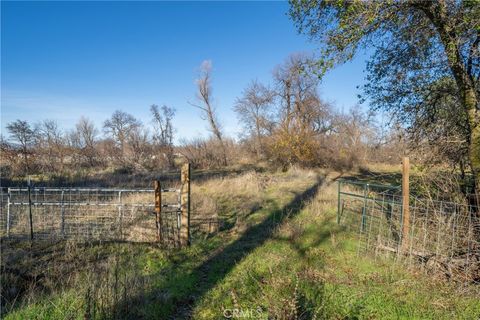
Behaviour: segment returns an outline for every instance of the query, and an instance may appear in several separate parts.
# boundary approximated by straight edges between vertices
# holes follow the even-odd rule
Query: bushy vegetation
[[[221,219],[225,221],[224,228],[215,235],[196,239],[191,247],[168,252],[152,244],[118,243],[92,243],[85,246],[67,242],[50,245],[13,244],[2,252],[2,285],[2,310],[4,319],[81,319],[85,318],[106,319],[144,319],[172,318],[215,319],[242,314],[245,318],[260,319],[380,318],[384,319],[413,318],[431,319],[474,318],[479,316],[478,288],[472,287],[459,288],[447,283],[435,280],[420,272],[406,270],[392,261],[357,254],[357,245],[351,232],[336,224],[336,187],[332,180],[337,174],[295,168],[283,173],[271,174],[250,172],[229,178],[216,178],[193,185],[195,193],[211,199],[210,203],[196,203],[199,208],[208,211],[213,201]]]
[[[401,155],[409,155],[415,165],[411,196],[452,201],[467,208],[469,223],[478,226],[480,197],[480,6],[477,1],[290,1],[290,14],[298,30],[320,43],[320,54],[294,53],[274,69],[269,83],[250,82],[231,105],[244,129],[237,138],[226,135],[215,103],[212,61],[203,60],[197,74],[195,98],[190,105],[206,123],[211,136],[178,142],[174,134],[174,107],[151,105],[151,118],[145,124],[129,113],[117,109],[98,129],[91,120],[83,117],[69,130],[48,119],[35,123],[18,120],[7,124],[8,137],[1,137],[0,173],[3,186],[21,184],[26,176],[57,185],[145,186],[154,179],[170,180],[181,163],[188,162],[193,166],[192,218],[213,217],[221,221],[214,233],[198,231],[191,246],[170,252],[152,243],[25,243],[2,240],[1,316],[7,319],[137,319],[141,318],[214,319],[223,318],[286,319],[363,318],[473,319],[480,318],[479,285],[459,287],[414,270],[407,270],[387,259],[359,254],[352,232],[335,223],[335,178],[347,171],[352,179],[370,179],[373,172],[377,181],[400,184],[400,174],[392,174],[390,164],[399,163]],[[370,112],[355,104],[345,113],[322,99],[318,89],[322,76],[333,67],[351,60],[362,47],[373,51],[367,66],[367,76],[360,101],[370,103]],[[462,255],[465,243],[454,247],[450,238],[442,239]],[[378,111],[385,111],[389,121],[378,122]],[[473,226],[468,235],[480,239],[480,232]],[[455,226],[445,223],[445,229],[455,230]]]
[[[322,100],[318,91],[319,79],[311,69],[312,57],[305,54],[298,54],[290,56],[274,70],[271,88],[255,81],[249,84],[239,97],[233,107],[244,127],[239,140],[225,135],[217,115],[212,94],[211,62],[203,62],[197,81],[197,102],[191,105],[200,111],[200,116],[205,119],[212,134],[208,139],[199,138],[180,142],[175,145],[173,122],[175,111],[172,107],[151,105],[151,119],[144,124],[132,114],[118,110],[105,120],[101,129],[97,128],[91,120],[81,117],[73,129],[63,129],[53,120],[44,120],[34,124],[19,120],[9,123],[7,128],[9,135],[1,139],[1,170],[4,179],[24,178],[28,175],[40,175],[46,177],[84,176],[89,173],[110,172],[114,175],[123,174],[169,171],[176,169],[181,162],[189,161],[195,169],[223,168],[247,164],[265,163],[268,167],[288,169],[291,165],[300,165],[304,167],[332,167],[338,169],[349,169],[369,161],[382,162],[394,162],[399,160],[398,154],[403,148],[395,139],[394,135],[380,128],[373,118],[356,105],[347,113],[336,112],[332,105]]]

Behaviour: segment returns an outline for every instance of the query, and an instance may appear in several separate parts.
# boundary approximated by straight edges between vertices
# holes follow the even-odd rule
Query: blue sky
[[[147,124],[149,120],[149,105],[154,104],[166,104],[178,110],[174,122],[178,139],[208,135],[205,122],[200,119],[198,110],[189,105],[187,101],[194,101],[196,71],[203,60],[211,60],[213,64],[213,84],[215,101],[220,119],[227,134],[236,137],[241,128],[232,109],[235,99],[252,79],[270,83],[272,70],[290,54],[315,50],[318,46],[303,35],[299,35],[287,15],[288,6],[287,2],[8,2],[1,2],[1,128],[4,135],[6,123],[18,119],[34,122],[44,119],[56,119],[63,129],[71,129],[81,115],[91,119],[99,126],[116,108],[131,113]],[[351,62],[332,71],[323,79],[320,89],[323,98],[336,104],[336,108],[346,110],[357,102],[358,86],[364,82],[365,55],[360,55]]]

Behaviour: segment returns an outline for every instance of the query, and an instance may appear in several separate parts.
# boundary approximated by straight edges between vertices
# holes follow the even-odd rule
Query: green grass
[[[386,258],[358,255],[355,237],[336,223],[335,186],[327,180],[318,180],[312,175],[298,174],[279,174],[260,196],[247,193],[247,187],[218,192],[221,214],[230,217],[234,211],[238,217],[232,223],[233,227],[209,238],[198,240],[190,248],[167,252],[153,245],[114,244],[92,245],[72,253],[71,261],[91,260],[78,270],[75,277],[64,290],[60,290],[57,278],[55,289],[23,299],[4,319],[32,319],[137,318],[164,319],[168,318],[219,319],[229,316],[256,319],[449,319],[479,319],[480,305],[476,288],[461,291],[452,284],[433,280],[422,273],[410,270]],[[255,212],[248,211],[248,202],[254,203]],[[233,193],[231,197],[225,197],[225,192]]]
[[[261,308],[263,318],[291,318],[296,314],[299,318],[310,319],[315,316],[319,318],[374,319],[477,319],[480,315],[480,304],[477,296],[460,295],[452,285],[432,281],[423,275],[410,273],[391,261],[358,256],[354,242],[335,222],[335,212],[331,210],[319,214],[304,210],[290,224],[289,228],[304,226],[300,237],[284,236],[285,230],[259,248],[235,266],[235,269],[201,300],[195,307],[194,318],[222,318],[222,308],[247,310]],[[335,239],[332,243],[332,234]]]

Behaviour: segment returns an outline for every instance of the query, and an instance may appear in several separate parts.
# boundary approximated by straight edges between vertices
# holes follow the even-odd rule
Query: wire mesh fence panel
[[[115,240],[148,241],[154,239],[155,225],[152,213],[154,205],[152,199],[153,190],[145,189],[98,189],[76,188],[10,188],[2,191],[2,209],[0,213],[1,229],[1,236],[13,239],[22,239],[31,237],[32,230],[34,239],[58,239],[65,238],[83,240]]]
[[[408,235],[408,252],[403,253],[409,258],[410,262],[422,262],[426,270],[443,277],[460,281],[480,283],[480,245],[478,229],[480,225],[477,206],[441,201],[415,199],[411,209],[415,214],[411,221],[412,226]]]
[[[479,208],[471,205],[444,201],[438,201],[411,197],[410,202],[410,225],[407,234],[402,234],[402,197],[399,193],[397,188],[380,187],[374,188],[367,184],[345,181],[340,181],[338,195],[338,222],[356,234],[359,253],[369,253],[389,255],[401,261],[422,266],[426,272],[444,278],[466,283],[480,283],[480,231]]]
[[[85,240],[116,240],[140,242],[157,242],[157,225],[155,213],[155,189],[70,188],[26,188],[0,188],[0,235],[2,239],[19,240],[25,240],[30,239],[32,230],[34,240],[55,240],[62,239]],[[161,189],[160,232],[162,236],[162,244],[172,247],[179,247],[180,231],[182,223],[180,189],[175,188]],[[216,214],[216,204],[205,197],[196,197],[190,219],[192,239],[201,239],[217,232],[220,228],[220,224]]]
[[[191,216],[190,223],[191,237],[193,241],[207,238],[221,230],[223,224],[218,215],[219,208],[218,207],[217,199],[204,194],[192,193],[191,198]]]
[[[4,237],[6,235],[7,217],[7,211],[9,210],[8,205],[8,193],[4,188],[0,188],[0,237]]]

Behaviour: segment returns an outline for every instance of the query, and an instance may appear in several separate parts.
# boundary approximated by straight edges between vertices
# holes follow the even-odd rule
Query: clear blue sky
[[[8,2],[1,2],[1,128],[5,135],[5,124],[18,118],[34,122],[47,118],[57,120],[63,129],[71,129],[82,114],[95,121],[98,126],[117,108],[133,114],[144,122],[149,122],[149,105],[154,104],[166,104],[176,108],[177,114],[174,122],[178,138],[189,138],[197,136],[207,136],[206,125],[199,117],[198,111],[187,103],[194,100],[196,71],[201,62],[208,59],[213,62],[213,79],[214,95],[220,119],[227,134],[236,137],[240,127],[232,108],[235,99],[250,80],[255,78],[266,83],[271,82],[271,71],[291,53],[315,50],[318,46],[297,33],[287,14],[288,6],[287,2]],[[357,103],[357,86],[364,82],[365,56],[359,56],[353,61],[330,72],[319,89],[325,99],[336,103],[337,108],[347,109]]]

